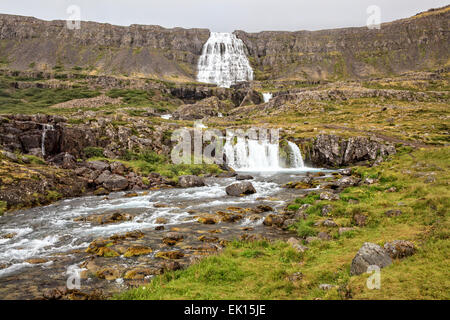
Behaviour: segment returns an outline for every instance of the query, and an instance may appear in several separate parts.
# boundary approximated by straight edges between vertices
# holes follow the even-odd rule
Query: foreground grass
[[[311,249],[302,254],[297,253],[285,243],[253,242],[234,242],[219,255],[209,257],[185,270],[168,273],[157,277],[144,287],[131,290],[114,298],[119,299],[336,299],[450,299],[450,273],[448,266],[450,262],[449,219],[450,192],[448,187],[450,147],[413,151],[404,149],[391,160],[377,167],[356,169],[362,177],[378,178],[379,183],[346,189],[338,202],[319,201],[310,195],[313,205],[309,210],[309,221],[316,221],[324,219],[317,214],[324,204],[333,204],[332,218],[341,226],[352,226],[352,215],[358,213],[368,215],[368,225],[340,235],[334,229],[309,226],[315,232],[327,230],[334,237],[332,241],[318,242],[307,245]],[[418,249],[416,254],[403,260],[397,260],[389,267],[381,270],[381,290],[369,290],[366,286],[367,274],[351,277],[349,272],[352,259],[364,242],[373,242],[381,245],[395,239],[412,240]],[[391,209],[399,209],[404,213],[397,217],[386,217],[385,212]],[[303,275],[302,280],[291,282],[287,276],[300,271]],[[319,285],[325,283],[335,285],[334,289],[326,291],[319,289]],[[296,232],[303,233],[302,224],[298,224]],[[359,200],[356,204],[349,204],[350,199]],[[386,191],[394,187],[396,192]],[[298,203],[306,200],[299,198]]]

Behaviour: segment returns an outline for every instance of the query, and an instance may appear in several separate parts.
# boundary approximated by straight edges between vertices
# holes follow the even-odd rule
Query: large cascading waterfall
[[[242,40],[238,39],[233,33],[222,33],[212,32],[209,39],[203,47],[203,51],[198,63],[198,73],[197,80],[201,82],[216,84],[221,87],[226,87],[228,88],[232,85],[240,82],[253,80],[253,72],[248,59],[245,53],[245,46]]]
[[[246,139],[238,136],[235,141],[233,137],[227,139],[223,149],[226,156],[228,165],[235,170],[244,171],[280,171],[286,169],[300,169],[304,168],[304,164],[300,150],[294,143],[288,142],[288,144],[290,151],[288,155],[289,159],[285,159],[290,164],[288,168],[282,166],[282,162],[280,158],[280,149],[278,143],[273,143],[268,140],[258,140]]]

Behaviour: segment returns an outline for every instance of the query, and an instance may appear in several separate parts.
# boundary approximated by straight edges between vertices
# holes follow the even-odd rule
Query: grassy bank
[[[128,291],[114,298],[121,299],[339,299],[450,299],[449,217],[450,193],[448,186],[450,147],[416,150],[405,148],[390,160],[375,168],[355,168],[363,178],[368,177],[379,180],[374,184],[348,188],[342,193],[340,200],[331,202],[317,200],[312,196],[298,200],[297,204],[307,201],[314,205],[308,209],[309,217],[306,222],[298,223],[292,232],[304,235],[305,229],[312,234],[326,230],[333,236],[332,240],[308,244],[309,250],[304,253],[297,253],[285,243],[253,242],[234,242],[218,255],[209,257],[185,270],[168,273],[157,277],[144,287]],[[349,276],[351,260],[365,241],[380,244],[397,239],[413,241],[417,248],[416,255],[397,261],[381,271],[381,290],[369,290],[366,286],[367,275]],[[330,214],[340,227],[354,227],[354,231],[338,235],[337,228],[315,227],[313,223],[325,219],[319,215],[320,207],[330,203],[334,208]],[[369,221],[365,227],[355,227],[351,218],[356,213],[366,215]],[[401,210],[402,214],[396,217],[389,217],[384,213],[388,210]],[[302,273],[301,280],[293,281],[288,277],[297,271]],[[336,286],[330,290],[321,290],[319,284],[330,284]]]

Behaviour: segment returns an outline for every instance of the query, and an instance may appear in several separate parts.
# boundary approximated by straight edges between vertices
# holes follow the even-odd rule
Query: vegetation
[[[450,262],[449,249],[450,224],[449,217],[450,193],[448,188],[450,147],[436,149],[423,149],[414,151],[410,148],[404,148],[389,161],[373,168],[359,167],[355,170],[362,178],[369,177],[378,179],[379,183],[348,188],[342,193],[339,201],[319,201],[316,194],[297,199],[296,204],[308,203],[313,205],[308,210],[309,216],[306,221],[298,222],[294,229],[301,237],[309,236],[324,230],[331,232],[333,241],[319,241],[308,244],[309,249],[304,253],[297,253],[285,243],[251,242],[234,242],[221,254],[207,258],[185,270],[173,272],[157,277],[144,287],[128,291],[114,298],[121,299],[340,299],[449,299],[450,275],[448,268]],[[369,290],[365,285],[368,275],[350,276],[349,269],[353,257],[364,242],[371,242],[379,244],[398,239],[413,241],[418,249],[416,254],[402,260],[397,260],[389,267],[382,269],[381,290]],[[333,208],[331,215],[340,227],[353,227],[352,216],[356,213],[363,213],[369,217],[367,226],[339,235],[336,229],[314,226],[314,222],[324,220],[317,209],[326,204],[331,204]],[[401,210],[402,214],[397,217],[387,217],[385,212],[391,209]],[[296,272],[302,272],[302,280],[291,282],[288,277]],[[328,290],[319,289],[319,285],[324,283],[334,285],[334,289]],[[349,202],[350,198],[358,201]]]

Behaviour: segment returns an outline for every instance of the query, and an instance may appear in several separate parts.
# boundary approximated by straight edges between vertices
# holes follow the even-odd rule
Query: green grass
[[[313,205],[308,209],[309,219],[297,224],[296,229],[299,235],[305,237],[320,231],[327,231],[333,236],[333,240],[308,244],[309,250],[302,254],[297,253],[284,243],[254,242],[234,242],[219,255],[209,257],[183,271],[172,272],[157,277],[144,287],[128,291],[114,298],[119,299],[332,299],[450,299],[450,272],[448,268],[450,261],[450,225],[449,221],[450,191],[448,187],[450,147],[411,151],[406,147],[388,161],[374,168],[357,167],[356,171],[363,177],[376,177],[380,182],[373,185],[364,185],[346,189],[339,200],[331,202],[317,200],[317,194],[296,200],[297,204],[305,202]],[[418,249],[416,254],[402,260],[395,260],[393,264],[381,270],[381,290],[370,290],[365,286],[368,275],[350,276],[349,270],[352,259],[365,241],[380,244],[397,239],[413,241]],[[325,219],[318,214],[320,207],[326,204],[332,204],[331,217],[342,227],[354,226],[351,218],[356,212],[368,215],[368,225],[338,236],[337,228],[315,227],[312,223]],[[287,280],[287,276],[295,272],[303,272],[303,280],[294,283]],[[401,209],[403,214],[397,217],[386,217],[385,212],[391,209]],[[335,285],[335,289],[326,291],[319,289],[319,285],[324,283]],[[424,175],[434,173],[436,181],[429,183]],[[348,199],[358,199],[360,203],[349,203]],[[397,192],[386,192],[391,187],[397,188]]]

